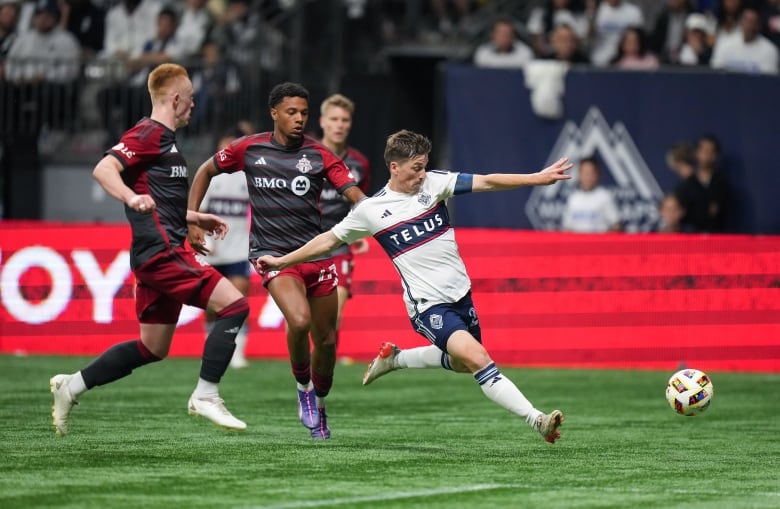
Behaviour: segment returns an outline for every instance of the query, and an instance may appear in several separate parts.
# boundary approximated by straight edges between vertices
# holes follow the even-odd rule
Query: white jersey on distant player
[[[362,201],[339,223],[330,230],[343,242],[350,243],[372,234],[391,259],[401,278],[407,310],[410,318],[436,304],[457,302],[467,294],[471,287],[464,263],[460,257],[445,200],[457,193],[471,192],[471,175],[467,174],[434,170],[429,171],[418,193],[412,195],[394,192],[386,186],[375,195]]]
[[[212,178],[199,210],[217,215],[229,225],[229,231],[224,239],[215,241],[213,236],[206,236],[206,244],[211,253],[204,259],[212,265],[222,265],[245,261],[247,257],[249,240],[249,200],[245,173],[241,172],[227,174],[219,174]]]

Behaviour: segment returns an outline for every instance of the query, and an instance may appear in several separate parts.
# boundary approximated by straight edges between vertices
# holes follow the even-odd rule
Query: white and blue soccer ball
[[[673,374],[669,380],[666,389],[666,397],[670,406],[676,413],[686,416],[693,416],[702,413],[710,406],[714,392],[712,381],[708,375],[698,369],[683,369]]]

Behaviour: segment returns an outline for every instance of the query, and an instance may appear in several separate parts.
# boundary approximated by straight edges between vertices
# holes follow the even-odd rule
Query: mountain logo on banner
[[[663,195],[662,190],[633,141],[625,125],[619,121],[610,127],[598,107],[590,107],[580,126],[570,120],[565,124],[548,157],[545,167],[562,157],[567,156],[575,166],[571,171],[573,179],[550,186],[540,186],[534,188],[526,204],[525,211],[534,228],[542,230],[556,230],[560,228],[564,208],[568,197],[578,187],[577,168],[579,160],[586,157],[595,156],[601,163],[602,168],[600,185],[612,192],[616,199],[625,230],[629,232],[649,231],[656,225],[658,218],[658,204]]]

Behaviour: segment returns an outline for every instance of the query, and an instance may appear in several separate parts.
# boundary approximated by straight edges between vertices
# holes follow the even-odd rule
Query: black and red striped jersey
[[[325,181],[330,182],[339,194],[356,185],[356,181],[343,161],[315,139],[305,136],[300,145],[284,146],[274,140],[272,131],[239,138],[214,155],[214,162],[219,171],[227,173],[245,171],[252,213],[250,234],[249,259],[265,254],[281,256],[300,247],[323,231],[320,207],[320,197]]]
[[[138,212],[125,205],[125,214],[132,228],[131,267],[135,269],[155,254],[168,248],[182,245],[187,236],[186,214],[189,185],[186,161],[176,146],[175,132],[164,125],[149,118],[143,118],[133,127],[124,133],[119,142],[105,153],[119,159],[123,167],[121,175],[125,184],[138,194],[150,194],[156,204],[156,209],[151,214]]]

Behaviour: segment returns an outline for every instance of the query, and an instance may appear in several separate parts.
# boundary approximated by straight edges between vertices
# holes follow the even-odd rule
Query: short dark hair
[[[274,108],[283,101],[285,97],[298,97],[309,100],[309,92],[304,86],[298,83],[290,82],[283,82],[285,83],[278,84],[272,89],[269,95],[268,104],[269,108]]]
[[[430,154],[432,146],[431,141],[423,135],[407,130],[402,130],[390,135],[387,140],[384,155],[385,162],[389,170],[391,162],[401,163],[418,156]]]
[[[592,156],[582,158],[579,162],[579,166],[580,166],[585,163],[589,163],[593,165],[595,169],[597,174],[601,175],[601,167],[600,163],[596,157]]]
[[[721,145],[719,139],[713,134],[709,133],[705,133],[700,136],[697,141],[697,149],[701,143],[705,142],[711,143],[715,149],[716,152],[719,156],[721,153]]]

